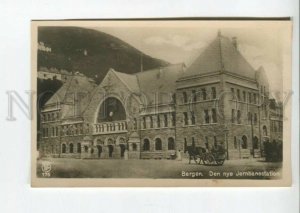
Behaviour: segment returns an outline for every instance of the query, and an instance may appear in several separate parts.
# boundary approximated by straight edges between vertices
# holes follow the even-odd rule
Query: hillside
[[[121,72],[128,73],[135,73],[140,71],[141,67],[141,52],[125,42],[115,37],[105,33],[94,30],[76,27],[39,27],[38,32],[38,42],[43,42],[46,46],[51,47],[51,52],[38,51],[38,67],[54,67],[60,69],[65,69],[71,71],[79,71],[92,78],[98,77],[95,81],[100,82],[106,74],[109,68],[113,68]],[[144,70],[146,70],[168,65],[165,61],[153,58],[147,55],[143,55],[143,64]]]

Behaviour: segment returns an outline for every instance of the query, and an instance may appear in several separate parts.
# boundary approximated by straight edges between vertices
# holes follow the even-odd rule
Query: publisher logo
[[[50,177],[51,175],[51,162],[45,161],[46,162],[42,162],[41,166],[42,172],[42,176],[45,177]]]

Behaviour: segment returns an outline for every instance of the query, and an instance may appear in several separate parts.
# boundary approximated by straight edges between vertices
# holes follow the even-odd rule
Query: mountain
[[[38,27],[38,42],[43,42],[46,47],[50,47],[52,51],[38,51],[38,67],[54,67],[60,69],[65,69],[71,71],[79,71],[89,77],[94,78],[98,76],[95,80],[99,82],[104,78],[109,68],[113,68],[118,71],[130,74],[139,72],[141,68],[141,56],[142,52],[123,41],[111,35],[95,30],[76,27]],[[146,70],[168,65],[168,62],[143,54],[143,69]]]

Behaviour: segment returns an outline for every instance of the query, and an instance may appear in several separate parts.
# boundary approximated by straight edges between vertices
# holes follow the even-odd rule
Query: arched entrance
[[[112,145],[108,145],[109,157],[111,158],[113,154],[113,150],[114,150]]]
[[[126,149],[126,146],[124,144],[120,144],[120,154],[121,158],[124,158],[124,154]]]
[[[102,146],[98,145],[97,144],[97,148],[98,158],[102,157],[101,156],[102,150]]]
[[[247,149],[248,145],[247,142],[247,138],[244,134],[244,136],[242,136],[242,146],[241,144],[242,149]]]

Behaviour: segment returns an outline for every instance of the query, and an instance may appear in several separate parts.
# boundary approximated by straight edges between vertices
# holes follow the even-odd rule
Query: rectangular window
[[[194,112],[191,112],[191,121],[192,125],[195,125],[195,121],[196,123]]]
[[[248,113],[248,123],[251,124],[252,122],[252,115],[249,111]]]
[[[217,123],[217,116],[216,109],[213,108],[212,111],[212,121],[213,123]]]
[[[257,104],[256,95],[257,94],[253,94],[254,105],[255,104]]]
[[[143,128],[146,129],[146,117],[143,117]]]
[[[137,128],[137,119],[135,117],[133,123],[134,121],[134,130],[138,129]]]
[[[172,112],[172,125],[175,126],[176,124],[176,113],[174,112]]]
[[[161,116],[157,115],[157,127],[160,128],[160,117]]]
[[[237,149],[238,147],[237,140],[236,136],[234,136],[234,149]]]
[[[257,114],[255,112],[254,117],[254,123],[256,126],[257,122]]]
[[[235,123],[235,109],[232,109],[231,119],[232,123]]]
[[[148,117],[150,118],[150,128],[153,128],[153,120],[152,116]]]
[[[164,114],[164,127],[167,127],[168,125],[168,119],[167,114]]]
[[[241,98],[240,95],[240,91],[241,90],[237,89],[237,98],[240,102]]]
[[[195,140],[193,136],[192,139],[192,147],[195,147]]]
[[[201,88],[203,100],[206,100],[207,99],[207,95],[206,90],[204,87],[202,90]]]
[[[208,123],[206,124],[210,123],[209,111],[208,110],[204,110],[204,115],[205,123]]]
[[[183,92],[183,102],[186,103],[188,102],[187,98],[188,100],[187,96],[187,93],[185,92]]]
[[[240,110],[237,110],[237,123],[240,124],[241,124],[241,114]]]
[[[172,97],[172,102],[175,103],[176,103],[176,94],[173,94]]]
[[[188,125],[188,116],[187,112],[182,113],[184,114],[184,125]]]
[[[235,93],[234,88],[231,88],[232,98],[233,101],[235,97]]]
[[[197,100],[197,95],[195,90],[192,90],[193,103],[194,102],[198,101]]]
[[[246,93],[247,92],[243,91],[243,101],[246,102]]]
[[[216,99],[216,88],[214,87],[212,87],[212,99]]]
[[[249,103],[252,103],[252,96],[250,92],[248,94],[249,99]]]
[[[207,136],[205,136],[205,143],[206,149],[209,149],[209,140]]]

